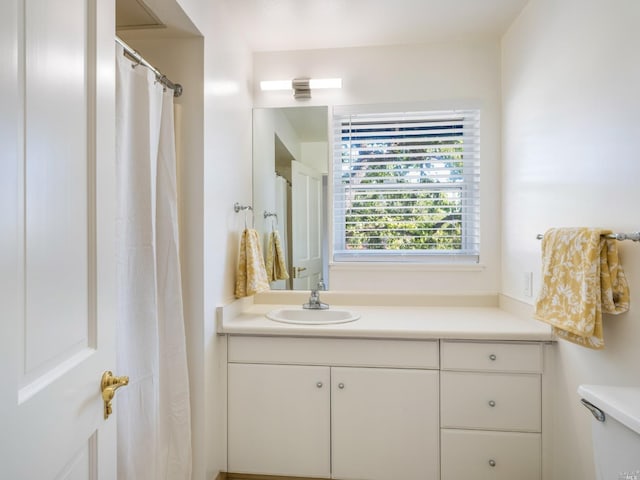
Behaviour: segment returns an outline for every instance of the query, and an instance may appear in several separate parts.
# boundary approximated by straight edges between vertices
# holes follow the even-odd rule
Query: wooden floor
[[[331,480],[329,479],[321,479],[317,478],[311,479],[307,477],[276,476],[268,475],[241,474],[233,473],[223,473],[225,472],[219,474],[216,480]]]

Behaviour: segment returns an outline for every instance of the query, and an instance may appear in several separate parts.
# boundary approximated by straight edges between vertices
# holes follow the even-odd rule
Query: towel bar
[[[618,241],[629,240],[636,242],[640,242],[640,232],[635,232],[631,233],[614,233],[606,235],[606,238],[618,240]],[[539,240],[543,239],[544,235],[543,234],[539,234],[535,237]]]

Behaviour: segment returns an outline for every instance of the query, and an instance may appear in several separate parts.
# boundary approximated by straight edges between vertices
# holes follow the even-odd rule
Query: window
[[[334,114],[333,184],[334,206],[334,261],[478,262],[479,248],[480,114],[479,110],[463,110],[375,114],[346,112],[335,109]]]

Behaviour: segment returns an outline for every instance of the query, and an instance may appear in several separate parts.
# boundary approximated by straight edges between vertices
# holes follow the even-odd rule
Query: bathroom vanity
[[[350,307],[362,316],[358,321],[334,325],[290,325],[269,321],[263,314],[277,307],[270,305],[254,305],[240,313],[219,317],[219,333],[227,335],[228,372],[228,471],[249,474],[344,479],[385,480],[400,478],[404,480],[505,479],[540,480],[543,476],[543,429],[545,412],[544,357],[552,337],[548,326],[489,307]]]

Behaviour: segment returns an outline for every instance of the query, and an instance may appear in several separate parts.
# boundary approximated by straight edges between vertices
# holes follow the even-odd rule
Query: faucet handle
[[[326,290],[326,286],[322,279],[320,280],[317,285],[317,290]]]

